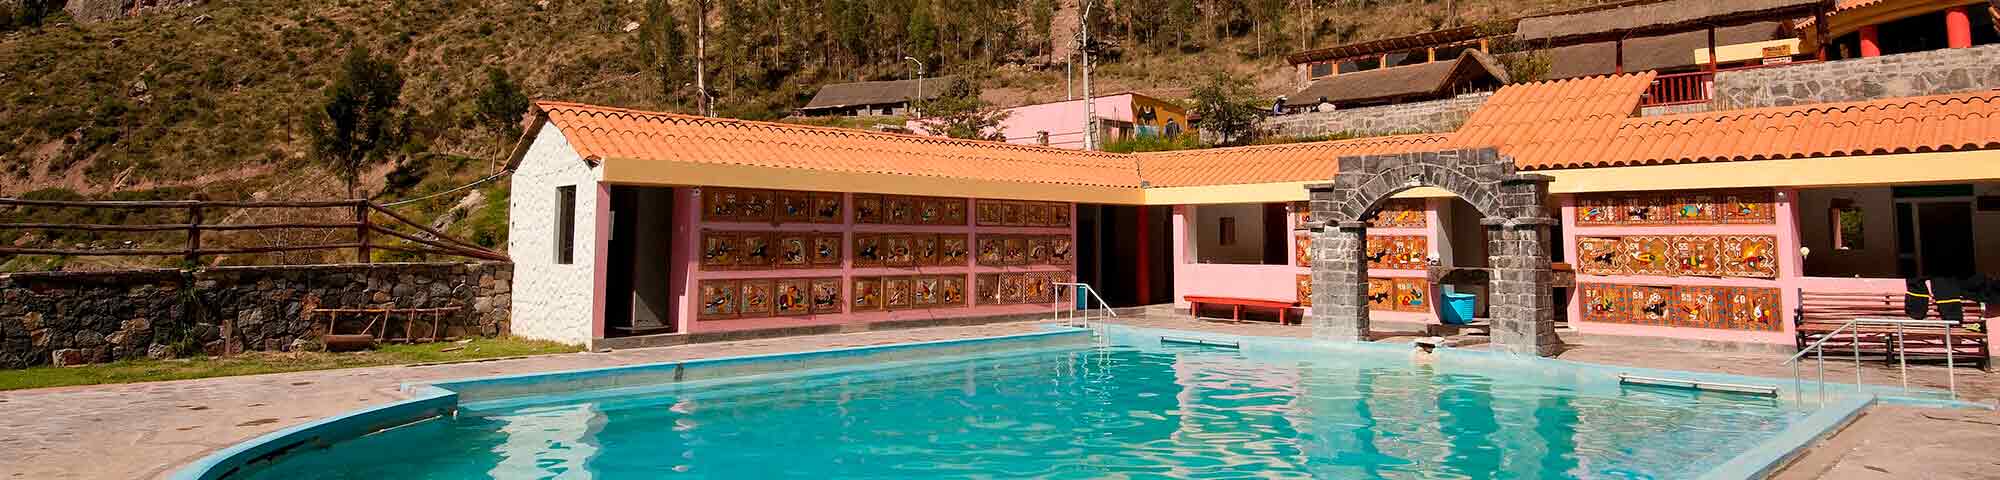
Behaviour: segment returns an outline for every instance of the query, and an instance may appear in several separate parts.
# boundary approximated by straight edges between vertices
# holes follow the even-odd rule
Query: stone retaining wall
[[[1490,97],[1491,93],[1475,93],[1442,100],[1355,108],[1323,112],[1314,112],[1268,117],[1259,128],[1270,135],[1293,137],[1328,135],[1344,133],[1360,136],[1417,133],[1439,133],[1455,131]]]
[[[309,318],[306,311],[314,308],[431,307],[465,306],[462,310],[446,314],[440,333],[449,336],[494,336],[509,331],[512,265],[504,263],[390,263],[294,266],[219,267],[196,270],[155,269],[102,272],[49,272],[0,274],[0,367],[17,368],[48,364],[67,365],[149,357],[163,358],[201,353],[217,355],[253,350],[280,351],[314,348],[328,326],[325,314]],[[340,333],[357,333],[368,320],[352,315],[341,317]],[[400,338],[405,318],[394,316],[386,335]],[[429,319],[419,318],[413,326],[420,338],[432,331]]]
[[[1715,78],[1715,109],[1737,109],[1870,100],[1979,91],[2000,88],[2000,44],[1958,49],[1948,49],[1810,64],[1722,72]]]

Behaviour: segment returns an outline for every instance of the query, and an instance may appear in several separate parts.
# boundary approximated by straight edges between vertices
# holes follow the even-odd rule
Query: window
[[[1342,62],[1338,66],[1339,73],[1343,74],[1376,69],[1381,67],[1381,57],[1377,56],[1370,56],[1368,57]]]
[[[1859,250],[1865,248],[1865,242],[1863,211],[1850,199],[1834,199],[1831,203],[1829,223],[1832,227],[1832,245],[1837,250]]]
[[[557,186],[556,223],[554,245],[555,250],[554,254],[555,264],[572,264],[574,260],[574,242],[576,222],[576,186]]]
[[[1236,232],[1236,222],[1234,217],[1224,217],[1219,219],[1219,245],[1226,246],[1232,246],[1236,244],[1237,237]]]
[[[1310,65],[1310,78],[1318,78],[1327,76],[1333,74],[1334,66],[1331,62],[1317,62]]]
[[[1050,145],[1050,133],[1047,131],[1038,131],[1036,136],[1037,140],[1036,141],[1038,145],[1045,146]]]
[[[1423,64],[1429,61],[1429,51],[1424,49],[1419,50],[1390,53],[1385,56],[1384,67],[1390,67]]]

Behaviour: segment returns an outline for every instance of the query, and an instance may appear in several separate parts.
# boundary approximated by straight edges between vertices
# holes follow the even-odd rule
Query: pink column
[[[1947,9],[1945,14],[1946,18],[1947,40],[1948,48],[1968,48],[1972,46],[1971,26],[1967,7],[1960,6]]]
[[[1874,25],[1862,26],[1858,32],[1860,47],[1860,55],[1865,58],[1870,57],[1877,57],[1881,55],[1878,38],[1878,27]]]

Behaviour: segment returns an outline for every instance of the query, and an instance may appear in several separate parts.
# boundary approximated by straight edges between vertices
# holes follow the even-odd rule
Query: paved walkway
[[[633,364],[700,358],[1009,334],[1037,330],[1032,322],[759,340],[620,351],[606,354],[582,353],[476,363],[415,367],[381,367],[91,387],[71,387],[0,393],[0,479],[119,479],[158,478],[209,452],[278,429],[365,406],[401,399],[397,386],[406,382]],[[2000,478],[2000,461],[1990,446],[2000,443],[2000,413],[1879,406],[1784,471],[1778,478]],[[1602,338],[1580,338],[1561,358],[1590,362],[1778,377],[1791,375],[1775,354],[1701,352]],[[1128,316],[1120,322],[1143,326],[1271,336],[1308,337],[1309,329],[1258,323],[1234,324],[1192,320],[1181,316]],[[2000,375],[1961,370],[1960,389],[1970,399],[1989,402],[2000,396]],[[1942,388],[1944,379],[1941,367],[1914,367],[1913,383]],[[1893,384],[1897,378],[1877,364],[1863,368],[1869,382]],[[1853,370],[1829,363],[1828,378],[1852,379]]]

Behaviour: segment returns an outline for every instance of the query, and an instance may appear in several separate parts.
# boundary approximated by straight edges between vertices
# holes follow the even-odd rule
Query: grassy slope
[[[175,380],[372,366],[466,361],[521,356],[576,352],[577,348],[554,343],[510,338],[474,339],[464,343],[452,342],[386,345],[377,350],[347,353],[288,353],[254,352],[227,358],[201,358],[174,360],[139,360],[61,368],[45,366],[18,370],[0,370],[0,391],[33,388]]]

